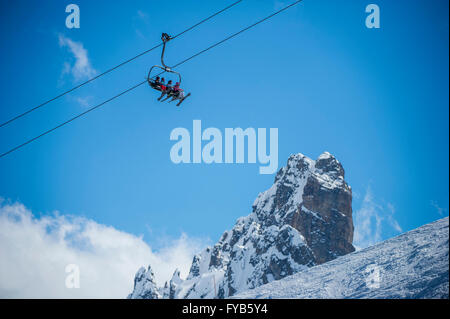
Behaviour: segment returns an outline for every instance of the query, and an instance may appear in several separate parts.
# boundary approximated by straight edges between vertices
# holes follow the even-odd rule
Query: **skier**
[[[150,84],[152,88],[157,89],[155,90],[160,90],[161,92],[161,83],[159,75],[158,77],[157,75],[154,81],[149,81]]]
[[[180,88],[180,84],[181,83],[177,82],[176,83],[172,90],[173,99],[172,101],[176,99],[183,99],[184,97],[184,90]]]
[[[171,93],[172,89],[172,80],[169,80],[167,84],[167,85],[164,86],[164,90],[162,86],[162,93],[160,97],[159,96],[158,101],[162,101],[160,100],[166,95],[170,96],[168,95]]]
[[[161,90],[162,91],[164,91],[166,87],[165,84],[165,78],[162,78],[160,83],[162,84],[160,84]]]
[[[177,106],[180,106],[183,101],[191,95],[189,92],[186,96],[184,93],[184,90],[180,88],[180,83],[178,82],[177,81],[175,85],[171,90],[171,91],[163,101],[164,101],[170,98],[170,97],[173,99],[168,102],[176,101],[174,100],[179,100]]]

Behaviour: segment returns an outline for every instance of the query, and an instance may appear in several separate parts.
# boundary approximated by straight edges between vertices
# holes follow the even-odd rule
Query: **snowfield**
[[[234,298],[351,298],[449,298],[449,218],[447,217],[426,225],[363,250],[357,251],[320,265],[309,268],[287,277],[235,295]]]

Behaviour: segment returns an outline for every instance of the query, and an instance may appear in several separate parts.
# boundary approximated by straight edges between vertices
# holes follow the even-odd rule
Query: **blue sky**
[[[177,127],[192,129],[192,120],[201,119],[203,127],[279,128],[279,166],[284,165],[289,155],[300,152],[314,159],[327,150],[340,160],[346,171],[346,179],[353,188],[355,223],[365,218],[375,219],[370,229],[365,229],[361,243],[378,241],[448,215],[449,189],[448,1],[376,1],[381,11],[381,29],[367,29],[365,8],[369,1],[304,1],[295,7],[181,66],[184,87],[193,94],[182,108],[156,102],[157,93],[143,86],[0,160],[0,194],[6,201],[22,203],[37,215],[47,215],[55,211],[88,218],[135,235],[144,235],[144,240],[158,248],[162,238],[178,238],[182,232],[196,238],[208,238],[212,243],[241,216],[248,215],[255,197],[272,184],[275,175],[258,175],[258,164],[212,165],[174,165],[170,159],[170,132]],[[2,98],[0,117],[3,121],[60,93],[92,75],[103,71],[157,44],[162,31],[175,34],[225,6],[232,1],[77,1],[81,11],[81,29],[66,29],[65,1],[24,1],[0,2],[1,71],[0,86]],[[156,50],[0,130],[0,152],[4,151],[143,80],[150,66],[159,63],[160,51]],[[166,63],[174,64],[269,14],[289,2],[247,0],[168,45]],[[88,60],[77,69],[71,69],[76,61],[69,43],[86,54]],[[376,228],[376,217],[383,219],[382,228]]]

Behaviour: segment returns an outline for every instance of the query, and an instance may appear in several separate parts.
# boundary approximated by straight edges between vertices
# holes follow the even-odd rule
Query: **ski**
[[[180,101],[177,105],[177,107],[180,106],[183,101],[191,95],[191,93],[188,93],[186,96],[181,99],[180,100]]]

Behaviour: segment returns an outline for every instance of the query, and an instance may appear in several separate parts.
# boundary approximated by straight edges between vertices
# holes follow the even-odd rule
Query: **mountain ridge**
[[[366,248],[346,255],[326,263],[310,268],[287,277],[238,294],[231,298],[279,298],[283,299],[294,298],[306,299],[313,298],[405,298],[409,299],[418,298],[449,298],[449,216],[441,219]]]
[[[330,153],[324,152],[315,161],[300,153],[289,156],[286,165],[279,170],[271,187],[258,195],[252,206],[252,214],[239,218],[231,230],[225,231],[217,243],[212,247],[208,247],[194,257],[188,277],[182,280],[177,269],[171,280],[162,287],[157,287],[151,267],[146,270],[142,268],[136,273],[134,290],[128,298],[226,298],[245,290],[254,288],[272,281],[280,279],[310,267],[332,260],[355,250],[353,246],[352,193],[351,188],[344,179],[345,173],[342,164]]]

